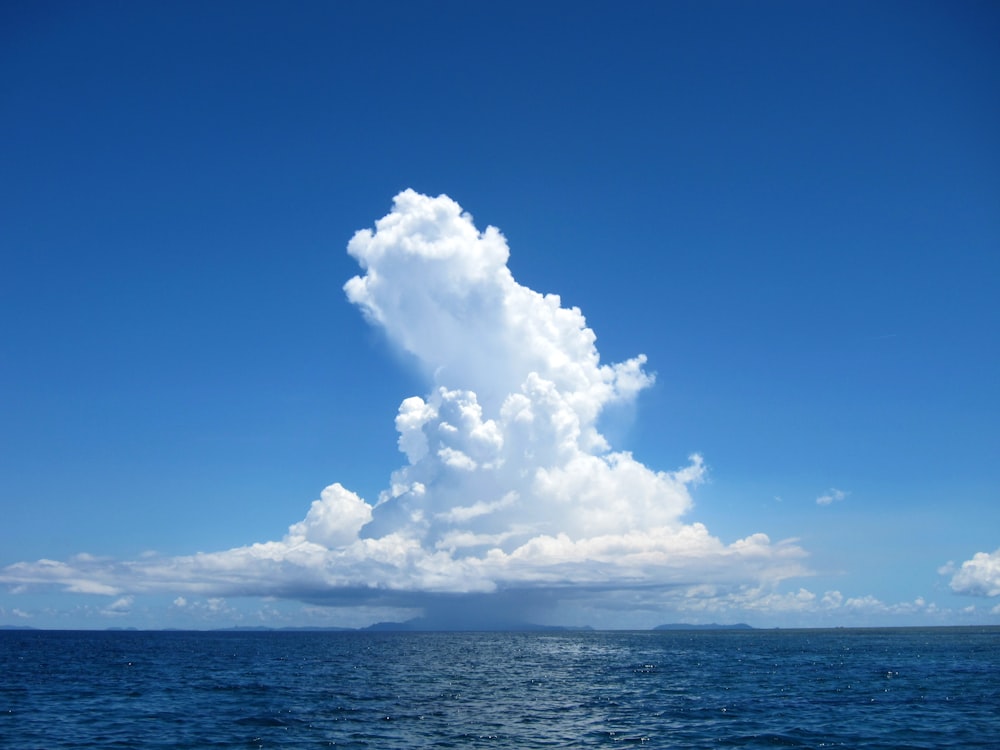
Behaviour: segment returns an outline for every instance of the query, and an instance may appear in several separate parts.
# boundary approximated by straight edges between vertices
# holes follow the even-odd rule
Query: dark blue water
[[[710,632],[450,633],[0,632],[0,747],[5,749],[108,748],[580,748],[643,745],[654,748],[784,747],[909,748],[1000,748],[1000,628]]]

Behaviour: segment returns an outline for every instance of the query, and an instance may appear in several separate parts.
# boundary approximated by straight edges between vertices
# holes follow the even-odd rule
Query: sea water
[[[575,748],[645,746],[653,748],[1000,748],[1000,628],[957,629],[474,633],[271,632],[104,632],[0,631],[0,748],[15,750],[71,748]]]

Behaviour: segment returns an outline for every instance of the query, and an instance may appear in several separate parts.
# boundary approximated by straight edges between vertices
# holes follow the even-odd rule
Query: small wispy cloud
[[[831,488],[823,494],[816,498],[816,504],[822,506],[827,506],[845,499],[850,493],[835,488]]]
[[[0,618],[5,618],[9,617],[21,619],[30,619],[33,615],[29,612],[27,612],[19,608],[13,608],[8,610],[0,606]]]

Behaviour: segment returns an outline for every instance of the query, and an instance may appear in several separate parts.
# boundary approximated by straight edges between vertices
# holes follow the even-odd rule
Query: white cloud
[[[772,584],[748,584],[715,583],[662,590],[657,596],[657,607],[674,612],[686,621],[734,622],[742,618],[758,624],[796,624],[809,626],[828,625],[869,625],[875,622],[887,624],[915,624],[937,616],[952,614],[919,597],[912,601],[887,603],[873,596],[846,597],[837,590],[827,591],[820,596],[807,588],[800,587],[785,591]]]
[[[132,606],[134,599],[132,595],[121,597],[101,610],[103,615],[110,616],[121,616],[128,615],[131,611]]]
[[[352,238],[347,249],[365,272],[345,284],[346,295],[394,344],[417,359],[431,383],[430,393],[402,400],[395,422],[406,463],[389,477],[386,490],[372,503],[336,483],[330,485],[281,539],[215,552],[176,557],[149,555],[125,563],[87,555],[66,562],[17,563],[0,571],[0,580],[15,585],[60,585],[72,591],[115,595],[155,592],[213,597],[255,595],[324,603],[419,603],[421,595],[540,589],[578,591],[673,589],[711,585],[719,591],[757,590],[805,573],[802,550],[792,541],[774,543],[760,532],[726,545],[701,524],[684,520],[692,507],[691,489],[705,479],[706,469],[699,455],[674,472],[650,469],[627,452],[613,451],[597,426],[602,411],[611,404],[628,403],[655,381],[641,354],[618,364],[603,364],[581,310],[563,307],[557,294],[540,294],[517,283],[506,265],[509,252],[504,236],[494,226],[480,232],[459,205],[446,196],[432,198],[407,190],[396,197],[392,213]],[[802,591],[781,598],[771,594],[771,606],[802,608],[815,600]],[[822,505],[847,494],[835,489],[816,501]]]
[[[950,582],[951,588],[958,593],[991,597],[1000,595],[1000,548],[992,553],[978,552],[970,560],[964,561],[956,571],[952,562],[940,569],[941,574],[954,573]]]
[[[358,260],[366,274],[348,280],[344,291],[369,319],[383,328],[391,341],[415,356],[438,384],[475,389],[479,403],[493,412],[508,398],[521,392],[528,374],[535,373],[541,383],[567,399],[581,429],[583,446],[589,449],[596,438],[594,424],[602,406],[612,400],[629,398],[653,381],[642,369],[643,356],[613,365],[600,365],[594,334],[578,308],[563,308],[558,294],[543,295],[516,283],[506,264],[509,252],[505,239],[494,226],[479,233],[469,215],[447,196],[432,198],[407,190],[395,197],[393,212],[376,223],[376,231],[359,230],[348,245],[348,252]]]
[[[372,519],[372,508],[357,495],[337,483],[323,489],[320,499],[313,502],[304,520],[292,525],[289,529],[288,538],[290,544],[312,542],[329,547],[335,547],[347,544],[354,540],[362,527]]]
[[[824,494],[816,498],[816,505],[825,506],[841,501],[846,498],[849,493],[843,491],[835,488],[831,488]]]
[[[88,555],[77,555],[68,563],[44,559],[33,562],[22,562],[11,564],[0,571],[0,582],[13,584],[15,593],[23,593],[25,584],[43,585],[55,584],[72,593],[99,594],[115,596],[121,593],[121,589],[93,575],[88,571],[95,568],[103,568],[108,565],[107,561]]]
[[[821,600],[822,606],[829,609],[835,609],[839,607],[843,604],[844,598],[841,592],[836,590],[834,590],[825,592]]]
[[[844,608],[856,613],[871,614],[885,614],[899,616],[912,615],[920,613],[926,613],[933,614],[939,610],[934,603],[928,603],[923,597],[919,596],[911,601],[891,603],[886,603],[871,595],[849,598],[842,603]]]
[[[884,603],[872,595],[865,595],[867,596],[849,598],[845,601],[844,606],[849,609],[857,610],[878,611],[882,611],[886,608]]]

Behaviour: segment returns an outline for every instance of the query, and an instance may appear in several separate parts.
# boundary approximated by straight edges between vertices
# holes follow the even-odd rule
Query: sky
[[[636,629],[677,622],[787,627],[1000,624],[1000,47],[1000,11],[993,2],[368,2],[66,3],[4,2],[0,27],[0,626],[71,628],[357,627],[412,618],[460,626],[514,622]]]

